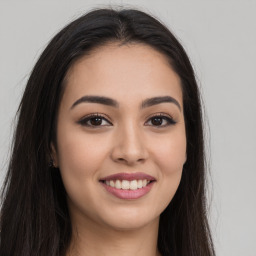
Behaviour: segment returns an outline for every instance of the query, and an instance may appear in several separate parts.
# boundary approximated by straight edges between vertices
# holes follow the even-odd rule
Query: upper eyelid
[[[172,116],[165,114],[156,114],[158,115],[154,115],[150,117],[149,117],[145,123],[145,124],[149,122],[150,120],[151,122],[151,119],[155,117],[159,117],[166,120],[168,123],[167,125],[163,125],[155,126],[153,124],[154,127],[161,128],[176,124],[177,122]]]
[[[79,123],[83,125],[82,122],[86,120],[86,118],[88,122],[91,119],[89,118],[99,117],[103,119],[108,122],[110,126],[113,125],[113,122],[109,116],[105,114],[96,112],[98,113],[92,113],[85,116],[81,118],[78,122]],[[162,117],[162,118],[166,117],[168,119],[172,120],[172,122],[173,124],[177,123],[171,115],[166,113],[160,112],[156,113],[154,113],[147,117],[146,122],[145,120],[144,125],[149,122],[151,118],[158,117]],[[99,125],[99,127],[102,126],[107,126],[105,125]],[[92,125],[87,125],[90,126],[94,126]],[[158,127],[162,127],[164,126],[160,126]]]
[[[98,113],[93,113],[86,115],[81,118],[80,118],[78,122],[82,121],[89,118],[99,117],[104,119],[108,121],[109,123],[113,123],[112,122],[111,118],[107,115],[102,113],[100,113],[96,112]]]
[[[92,118],[95,117],[99,117],[107,119],[107,121],[112,122],[111,118],[107,115],[102,113],[98,113],[98,112],[96,113],[92,113],[84,116],[80,119],[78,120],[80,121],[84,120],[84,119],[92,117]],[[160,116],[167,117],[173,119],[174,119],[172,115],[166,113],[160,112],[156,112],[158,113],[151,114],[151,115],[147,117],[147,121],[151,118],[156,117],[154,116],[158,116],[162,117]]]
[[[165,117],[170,119],[174,121],[175,122],[176,122],[173,117],[172,115],[166,113],[160,112],[156,113],[155,113],[149,116],[146,121],[147,123],[151,118],[156,117]]]

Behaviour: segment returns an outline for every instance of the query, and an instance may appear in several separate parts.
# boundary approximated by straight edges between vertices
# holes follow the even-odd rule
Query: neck
[[[159,223],[159,218],[150,223],[146,226],[131,230],[127,229],[123,230],[119,230],[115,229],[105,226],[100,226],[95,223],[86,223],[86,225],[82,225],[79,222],[79,226],[73,226],[73,232],[71,244],[69,248],[67,256],[102,256],[100,255],[109,256],[160,256],[160,255],[157,249],[158,227]]]

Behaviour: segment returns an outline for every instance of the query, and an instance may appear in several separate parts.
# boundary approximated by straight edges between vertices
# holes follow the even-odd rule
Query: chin
[[[108,215],[105,214],[103,220],[106,225],[113,228],[115,230],[124,230],[122,231],[129,230],[134,230],[142,228],[148,225],[153,225],[157,224],[158,225],[160,215],[154,215],[150,214],[149,216],[150,211],[146,211],[127,209],[123,209],[123,212],[113,213],[113,211]],[[152,214],[152,209],[151,212]]]

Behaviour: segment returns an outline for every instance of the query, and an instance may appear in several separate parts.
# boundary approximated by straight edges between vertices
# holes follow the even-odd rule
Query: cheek
[[[178,172],[180,173],[186,160],[186,138],[185,133],[180,133],[182,134],[174,134],[176,135],[169,138],[167,138],[161,144],[159,143],[155,150],[156,160],[161,170],[162,175],[168,176],[169,175],[173,175]]]
[[[169,139],[166,139],[163,144],[159,144],[155,151],[155,160],[159,169],[159,186],[161,195],[159,195],[158,200],[162,210],[166,208],[174,196],[176,192],[180,182],[182,174],[183,166],[186,160],[186,140],[185,133],[177,134]]]
[[[105,158],[107,149],[104,146],[101,139],[96,137],[85,136],[82,132],[73,132],[65,133],[65,137],[64,134],[60,132],[59,134],[61,139],[58,144],[58,154],[59,166],[61,171],[63,175],[68,175],[73,176],[70,178],[79,180],[88,178],[92,179],[95,178],[94,175],[101,165]]]
[[[88,213],[89,209],[97,205],[97,200],[95,201],[95,186],[98,182],[99,171],[106,156],[107,148],[107,144],[102,143],[100,136],[86,136],[84,132],[72,130],[68,133],[63,129],[58,132],[59,137],[58,144],[58,156],[59,166],[63,182],[68,195],[69,204],[73,210],[74,207],[83,211]]]

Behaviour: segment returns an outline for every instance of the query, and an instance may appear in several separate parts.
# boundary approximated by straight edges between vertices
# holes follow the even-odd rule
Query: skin
[[[59,167],[68,196],[67,200],[70,213],[73,231],[72,240],[68,255],[111,255],[126,256],[130,255],[151,256],[159,255],[157,248],[157,241],[159,217],[173,197],[177,189],[181,178],[183,166],[186,160],[186,140],[180,79],[172,69],[165,56],[148,46],[141,44],[118,45],[113,43],[100,47],[78,61],[70,68],[65,81],[65,89],[59,110],[57,125],[57,148],[53,147],[53,157],[55,166]],[[138,199],[127,200],[118,198],[107,192],[99,181],[102,178],[119,172],[143,172],[152,176],[157,179],[149,193]],[[82,97],[91,95],[111,98],[118,102],[118,107],[109,106],[97,103],[83,102],[72,107],[75,102]],[[175,103],[166,102],[143,108],[140,107],[143,101],[156,96],[171,96],[179,103],[180,109]],[[92,126],[92,119],[84,123],[78,121],[93,113],[104,115],[99,126]],[[169,124],[165,119],[161,119],[162,124],[156,126],[152,117],[160,113],[174,120],[176,124]]]

